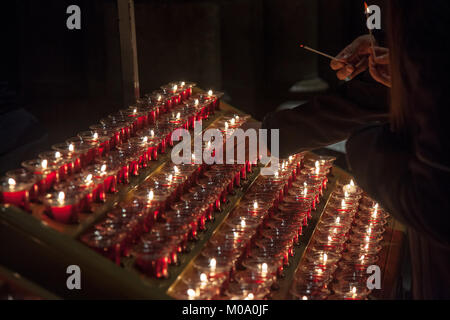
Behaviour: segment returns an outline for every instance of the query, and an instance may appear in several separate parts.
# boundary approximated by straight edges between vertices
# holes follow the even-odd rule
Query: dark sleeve
[[[314,98],[306,104],[293,109],[270,113],[265,118],[262,125],[262,129],[279,129],[280,136],[279,141],[280,157],[284,158],[295,153],[320,148],[346,139],[355,128],[373,121],[385,121],[387,112],[387,89],[369,79],[370,75],[366,74],[342,85],[336,94],[321,95]]]
[[[413,228],[422,235],[439,243],[448,246],[450,242],[450,203],[448,195],[450,176],[449,172],[431,166],[419,160],[415,154],[414,150],[410,149],[398,136],[392,133],[387,125],[367,126],[351,136],[347,143],[347,154],[349,165],[359,185],[400,221]]]

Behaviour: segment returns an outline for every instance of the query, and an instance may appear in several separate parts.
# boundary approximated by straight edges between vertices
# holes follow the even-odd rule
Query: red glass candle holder
[[[58,167],[48,163],[48,161],[44,159],[45,160],[37,159],[29,160],[22,162],[22,166],[36,176],[39,192],[44,193],[51,189],[53,185],[59,181]]]
[[[28,185],[26,184],[31,184],[29,191],[29,198],[32,202],[38,200],[39,194],[38,176],[35,175],[31,172],[23,168],[18,169],[14,169],[9,171],[5,174],[7,178],[12,178],[14,181],[8,179],[8,185],[16,183],[23,184]]]
[[[66,224],[77,223],[78,221],[78,215],[79,195],[72,193],[66,195],[63,191],[59,191],[61,192],[50,193],[46,195],[42,198],[43,203],[45,206],[46,213],[54,220],[58,222]]]
[[[26,210],[30,210],[29,203],[30,197],[29,199],[30,190],[34,183],[33,181],[27,182],[18,182],[13,178],[7,177],[3,177],[0,181],[0,203],[5,204],[10,204],[15,205]]]
[[[78,133],[78,137],[85,143],[93,145],[92,146],[97,148],[96,153],[96,155],[103,156],[110,151],[111,146],[110,143],[111,135],[106,135],[101,131],[85,131]]]

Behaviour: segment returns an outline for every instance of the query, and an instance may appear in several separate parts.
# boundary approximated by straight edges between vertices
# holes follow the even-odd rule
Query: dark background
[[[197,82],[200,87],[225,91],[228,102],[260,119],[269,111],[276,109],[283,102],[289,100],[305,100],[305,95],[289,93],[289,89],[295,82],[320,76],[333,88],[338,84],[334,74],[329,68],[329,61],[303,51],[298,45],[302,42],[334,55],[357,36],[366,32],[362,0],[165,0],[135,0],[136,26],[141,94],[151,91],[172,80],[187,80]],[[45,137],[41,145],[48,148],[54,143],[60,142],[95,123],[102,117],[122,107],[121,65],[117,5],[116,0],[17,0],[0,3],[1,21],[1,60],[0,80],[3,84],[0,116],[5,116],[7,110],[22,107],[37,119],[33,126],[40,128],[30,133],[30,139],[43,133]],[[81,6],[81,30],[67,30],[66,25],[66,9],[71,3]],[[3,141],[15,132],[2,131]],[[379,4],[383,1],[370,1],[370,4]],[[34,150],[30,147],[29,156]]]

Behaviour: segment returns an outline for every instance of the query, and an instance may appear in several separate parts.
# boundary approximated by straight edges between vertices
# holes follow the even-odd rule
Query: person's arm
[[[280,129],[280,157],[286,157],[295,153],[320,148],[346,139],[355,128],[373,121],[385,121],[387,113],[387,89],[371,79],[370,75],[366,72],[353,80],[342,85],[337,93],[333,95],[324,95],[316,97],[306,104],[290,110],[270,113],[264,118],[262,129]]]
[[[447,246],[450,244],[450,198],[447,194],[450,186],[450,173],[429,165],[418,159],[414,150],[392,133],[387,125],[365,127],[352,135],[347,143],[347,157],[349,165],[358,184],[372,197],[399,220],[427,237]]]

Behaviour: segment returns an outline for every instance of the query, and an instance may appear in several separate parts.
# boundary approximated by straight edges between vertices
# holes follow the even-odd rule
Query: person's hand
[[[370,35],[364,35],[357,38],[337,55],[334,60],[332,60],[330,65],[332,69],[336,71],[337,78],[341,80],[350,80],[354,78],[361,73],[368,69],[368,56],[371,54],[372,38]]]
[[[392,87],[391,86],[390,63],[389,50],[388,48],[376,47],[374,49],[375,56],[372,51],[372,53],[369,57],[369,69],[370,73],[374,80],[388,87]]]

